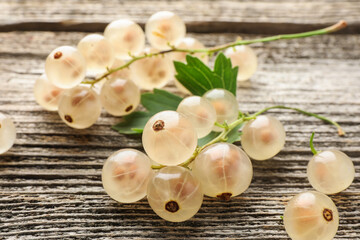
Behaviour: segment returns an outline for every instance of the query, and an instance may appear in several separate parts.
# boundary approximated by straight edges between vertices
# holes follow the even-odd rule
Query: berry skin
[[[307,169],[307,175],[310,183],[316,190],[325,194],[334,194],[342,191],[349,187],[353,181],[355,176],[355,170],[354,165],[352,161],[347,155],[340,151],[336,150],[329,150],[320,152],[313,156],[313,158],[309,161]]]
[[[138,87],[131,81],[118,78],[113,78],[106,81],[102,87],[100,94],[101,103],[108,113],[115,116],[121,116],[128,115],[136,109],[140,102],[140,91]]]
[[[200,208],[203,201],[203,195],[199,181],[193,175],[190,170],[177,166],[172,166],[170,167],[165,167],[156,172],[148,185],[147,194],[148,202],[155,213],[165,220],[173,222],[180,222],[188,220],[197,213]]]
[[[293,197],[286,206],[283,220],[284,222],[285,228],[292,240],[332,240],[336,234],[339,223],[339,218],[337,208],[331,199],[324,194],[314,191],[310,191],[301,193]]]
[[[236,46],[232,48],[228,48],[225,52],[225,56],[231,59],[232,64],[235,68],[237,66],[239,67],[238,71],[237,80],[240,81],[244,81],[249,79],[255,72],[257,68],[258,63],[257,62],[257,57],[255,53],[251,47],[243,45],[239,46]]]
[[[102,172],[102,181],[104,189],[110,197],[119,202],[126,203],[136,202],[146,196],[147,185],[153,173],[152,172],[150,160],[144,153],[134,149],[123,149],[114,153],[105,161]]]
[[[87,128],[91,126],[96,122],[99,117],[101,113],[101,104],[99,95],[91,89],[83,86],[79,86],[72,89],[67,90],[62,93],[59,103],[59,107],[58,112],[62,120],[69,126],[73,128],[82,129]]]
[[[253,159],[258,160],[265,160],[271,158],[281,151],[285,143],[285,138],[286,134],[282,124],[279,120],[271,116],[260,115],[255,119],[248,122],[244,127],[242,131],[241,142],[242,147],[247,154]]]
[[[76,86],[81,83],[85,76],[86,66],[86,60],[82,55],[76,48],[69,46],[61,46],[52,51],[48,56],[45,63],[45,72],[47,77],[51,83],[60,88],[68,89]]]
[[[177,165],[185,161],[191,157],[197,145],[197,135],[194,127],[188,119],[180,113],[173,111],[162,111],[151,117],[146,124],[142,136],[142,140],[143,146],[146,152],[151,159],[160,164],[167,165]]]
[[[165,86],[173,76],[173,70],[172,63],[170,59],[167,55],[162,55],[164,56],[158,55],[160,56],[155,56],[142,59],[135,62],[130,66],[131,72],[131,78],[141,89],[150,90],[157,88],[161,88]],[[148,54],[151,53],[158,52],[158,50],[146,48],[144,52]]]
[[[139,25],[130,20],[126,19],[121,19],[112,22],[105,28],[104,35],[106,39],[108,39],[114,49],[115,57],[126,60],[130,59],[129,52],[133,55],[137,55],[143,51],[145,44],[145,36],[143,31]]]
[[[196,96],[191,96],[183,99],[180,103],[177,108],[177,112],[181,113],[186,116],[188,120],[190,120],[194,127],[197,133],[198,138],[204,137],[210,133],[215,123],[216,119],[216,112],[211,103],[206,99],[202,97]]]
[[[36,81],[34,87],[34,96],[37,103],[45,109],[49,111],[57,111],[58,109],[58,104],[61,94],[63,91],[63,89],[57,87],[52,84],[47,78],[45,74],[42,74]]]
[[[192,167],[193,173],[200,181],[205,195],[212,197],[218,197],[225,200],[229,200],[231,197],[236,196],[244,192],[249,186],[252,180],[253,172],[252,164],[248,156],[238,147],[232,144],[226,143],[216,143],[205,148],[196,158]]]
[[[13,145],[16,139],[16,129],[14,124],[11,118],[8,117],[1,113],[0,114],[0,154],[2,154],[8,151]]]
[[[238,104],[236,99],[234,95],[230,92],[224,89],[216,88],[218,89],[213,89],[206,92],[203,97],[209,100],[213,106],[216,111],[217,116],[217,120],[216,121],[222,125],[225,121],[230,124],[231,123],[237,119],[238,115]],[[221,131],[224,129],[217,126],[213,126],[213,131]]]
[[[160,50],[166,50],[171,48],[168,44],[175,46],[177,44],[185,37],[186,31],[186,27],[184,23],[180,17],[176,15],[172,12],[166,11],[161,11],[154,14],[150,17],[146,23],[145,27],[145,31],[146,37],[150,43],[152,47],[156,48]]]
[[[102,73],[106,71],[106,68],[110,67],[113,63],[115,58],[114,51],[113,51],[111,43],[100,34],[90,34],[81,39],[77,46],[79,51],[84,57],[86,61],[87,69],[90,73]]]

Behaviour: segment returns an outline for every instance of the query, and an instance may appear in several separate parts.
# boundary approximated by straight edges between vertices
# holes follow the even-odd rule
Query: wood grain
[[[244,1],[228,0],[217,1],[207,0],[164,1],[154,0],[133,0],[129,1],[109,0],[100,2],[95,0],[83,0],[79,1],[67,0],[58,1],[54,0],[33,0],[29,1],[0,1],[0,7],[1,11],[0,18],[0,31],[27,30],[60,31],[102,31],[109,22],[119,18],[129,18],[139,23],[143,26],[149,16],[157,11],[164,10],[174,11],[182,17],[187,24],[188,31],[201,33],[218,32],[234,32],[262,34],[275,34],[306,31],[323,27],[344,19],[349,22],[349,27],[342,32],[353,33],[360,33],[360,2],[356,0],[337,1],[333,0],[304,0],[300,1],[294,0],[248,0]]]
[[[189,221],[182,223],[170,223],[162,220],[153,213],[145,200],[132,204],[118,204],[105,194],[101,184],[101,170],[104,160],[114,151],[126,147],[142,149],[140,137],[119,135],[109,127],[120,120],[104,113],[95,126],[85,130],[73,130],[63,124],[56,113],[43,111],[33,100],[32,87],[35,80],[43,71],[45,56],[54,48],[61,45],[74,45],[87,33],[43,32],[12,32],[0,34],[0,67],[1,71],[0,90],[0,111],[11,115],[17,124],[18,138],[14,147],[7,154],[0,156],[0,238],[7,239],[204,239],[288,239],[281,220],[286,202],[296,193],[312,189],[306,178],[306,166],[311,154],[308,145],[308,140],[312,131],[316,131],[316,145],[318,149],[339,148],[353,158],[357,173],[360,169],[359,131],[360,127],[360,84],[359,35],[333,35],[255,45],[254,48],[259,57],[259,69],[251,81],[240,84],[238,91],[239,108],[245,111],[253,112],[267,106],[281,104],[307,109],[339,121],[348,135],[343,138],[337,137],[335,128],[315,119],[287,111],[273,110],[271,114],[278,117],[284,124],[287,132],[286,146],[282,152],[271,160],[262,162],[254,161],[254,177],[251,186],[245,193],[229,202],[223,202],[206,197],[201,210]],[[360,239],[360,220],[358,208],[360,204],[360,183],[358,175],[349,189],[332,197],[340,211],[340,227],[335,239]],[[225,43],[236,38],[238,34],[191,34],[209,46]],[[176,93],[174,86],[170,84],[167,89]],[[257,35],[242,35],[246,39]]]

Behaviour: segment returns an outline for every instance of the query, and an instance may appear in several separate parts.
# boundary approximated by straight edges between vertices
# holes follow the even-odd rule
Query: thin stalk
[[[315,133],[314,131],[311,136],[309,144],[310,146],[310,148],[313,154],[316,155],[318,153],[315,149],[313,143],[313,141]]]
[[[234,47],[240,45],[248,45],[256,43],[273,41],[285,39],[292,39],[309,37],[313,36],[326,34],[338,31],[343,28],[347,26],[347,24],[343,19],[337,23],[333,25],[326,28],[321,29],[307,32],[292,34],[285,34],[268,37],[249,40],[240,40],[226,44],[209,48],[199,49],[185,49],[177,48],[170,45],[171,49],[158,52],[154,53],[145,54],[140,56],[132,56],[131,55],[132,59],[123,65],[113,69],[110,69],[105,73],[101,76],[93,80],[86,80],[81,83],[87,84],[91,84],[93,85],[98,82],[115,72],[129,67],[133,63],[139,60],[146,58],[153,57],[166,54],[173,52],[185,52],[190,54],[199,53],[205,53],[211,55],[219,51],[221,51],[231,47]]]
[[[245,120],[250,119],[256,118],[256,117],[265,112],[272,109],[284,109],[293,110],[301,113],[305,115],[314,117],[328,123],[333,125],[337,127],[338,133],[341,136],[345,135],[345,133],[341,127],[338,123],[332,120],[320,115],[314,113],[308,112],[298,108],[288,107],[280,105],[276,106],[274,106],[266,108],[255,113],[245,118]]]

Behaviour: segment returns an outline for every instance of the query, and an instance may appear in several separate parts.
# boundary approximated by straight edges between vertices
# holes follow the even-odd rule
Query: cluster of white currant
[[[149,90],[165,86],[170,80],[174,80],[181,91],[188,92],[185,88],[174,79],[174,68],[172,62],[177,61],[185,62],[186,52],[174,52],[170,54],[147,57],[133,62],[129,68],[123,69],[112,74],[107,78],[97,83],[95,88],[90,88],[82,83],[87,75],[98,76],[123,65],[128,61],[139,56],[165,51],[172,48],[185,49],[205,49],[204,44],[193,38],[185,37],[186,29],[184,22],[174,13],[166,11],[154,13],[146,23],[145,34],[139,25],[127,19],[122,19],[111,22],[106,28],[103,36],[99,34],[90,34],[81,39],[77,47],[65,46],[58,47],[48,55],[45,65],[45,73],[35,83],[34,92],[36,101],[47,110],[54,111],[58,110],[61,119],[70,127],[82,129],[87,128],[94,124],[101,114],[102,105],[107,112],[115,116],[123,116],[129,114],[136,109],[140,102],[140,89]],[[247,46],[239,46],[227,50],[225,54],[232,59],[233,65],[239,66],[238,80],[244,80],[250,78],[257,68],[257,57],[251,48]],[[209,57],[205,54],[194,54],[207,64]],[[145,35],[151,47],[145,48]]]
[[[309,162],[307,168],[307,176],[310,183],[316,191],[303,192],[293,197],[286,207],[284,215],[284,224],[287,232],[293,240],[305,240],[309,239],[328,240],[332,240],[336,234],[339,223],[339,216],[337,208],[331,199],[324,194],[333,194],[341,192],[350,186],[354,179],[355,175],[355,169],[352,160],[343,152],[336,150],[329,150],[318,152],[313,148],[312,142],[314,134],[313,134],[310,141],[311,148],[314,154],[313,158]]]
[[[102,173],[103,186],[108,194],[114,199],[120,202],[135,202],[146,196],[151,207],[159,216],[169,221],[179,222],[187,220],[197,213],[203,201],[203,194],[227,200],[244,192],[250,185],[253,174],[252,165],[248,155],[257,160],[263,160],[271,158],[281,150],[285,142],[285,132],[283,126],[276,118],[268,116],[260,116],[248,122],[244,128],[242,142],[245,152],[235,145],[223,142],[211,144],[202,148],[197,147],[198,138],[204,137],[212,131],[223,131],[221,124],[231,123],[237,120],[239,114],[237,101],[233,94],[223,89],[211,89],[202,96],[191,96],[183,99],[176,111],[166,111],[160,112],[151,117],[144,127],[142,138],[143,146],[147,155],[133,149],[124,149],[114,153],[105,162]],[[155,165],[156,172],[151,168]]]

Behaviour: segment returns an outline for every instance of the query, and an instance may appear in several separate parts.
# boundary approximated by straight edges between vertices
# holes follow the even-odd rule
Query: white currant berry
[[[276,118],[269,116],[262,115],[255,117],[257,118],[246,123],[242,131],[241,142],[242,147],[247,154],[252,158],[256,160],[263,160],[270,159],[281,151],[284,146],[286,134],[283,126],[281,122]]]
[[[119,202],[126,203],[136,202],[146,196],[147,185],[152,175],[152,172],[150,160],[144,153],[134,149],[122,149],[112,154],[105,162],[102,171],[102,181],[104,189],[110,197]]]
[[[331,199],[327,196],[321,193],[313,191],[301,193],[293,197],[288,203],[285,209],[284,218],[283,217],[285,228],[292,240],[332,240],[336,234],[339,223],[339,218],[337,208]]]
[[[257,57],[255,53],[251,47],[243,45],[239,46],[237,46],[230,48],[228,48],[225,52],[225,56],[226,56],[231,59],[232,64],[235,68],[237,66],[239,67],[238,71],[237,80],[240,81],[244,81],[249,79],[255,72],[257,68],[258,63],[257,62]]]
[[[201,151],[194,161],[192,168],[194,174],[200,181],[205,195],[212,197],[218,197],[224,200],[229,200],[231,197],[236,196],[244,192],[249,186],[252,180],[253,172],[252,164],[248,156],[238,147],[232,144],[226,143],[217,143],[207,147]]]
[[[349,187],[353,181],[355,176],[355,170],[354,165],[352,161],[347,155],[340,151],[336,150],[328,150],[326,151],[322,151],[313,156],[313,158],[309,161],[307,169],[307,175],[310,183],[316,190],[325,194],[334,194],[342,191]]]
[[[172,12],[166,11],[161,11],[152,15],[147,21],[145,26],[145,30],[146,36],[152,47],[162,50],[170,49],[169,43],[174,46],[180,42],[185,36],[186,32],[186,28],[185,24],[180,17]]]
[[[224,89],[223,89],[217,88],[219,89],[213,89],[206,92],[203,97],[209,100],[213,106],[216,111],[217,116],[217,120],[216,121],[222,125],[225,121],[230,124],[231,123],[237,119],[239,113],[238,110],[238,104],[236,99],[234,95],[230,92]],[[213,126],[213,131],[221,131],[224,129],[217,126]]]
[[[174,111],[163,111],[156,114],[149,119],[144,128],[142,136],[142,140],[143,146],[146,152],[151,159],[160,164],[167,165],[177,165],[185,161],[191,157],[197,145],[197,137],[195,129],[191,122],[186,117],[179,113]]]
[[[13,145],[16,139],[16,129],[14,124],[11,118],[8,117],[1,113],[0,114],[0,154],[2,154],[8,151]]]
[[[69,126],[74,128],[81,129],[87,128],[91,126],[96,122],[99,117],[101,113],[101,103],[99,95],[93,90],[87,87],[83,86],[79,86],[72,89],[66,90],[62,93],[59,103],[58,113],[63,121]]]
[[[61,46],[52,51],[48,56],[45,63],[45,69],[46,75],[50,82],[56,86],[65,89],[72,88],[76,86],[81,83],[85,76],[86,68],[86,63],[85,59],[82,55],[76,48],[69,46]]]
[[[130,59],[129,53],[132,55],[138,55],[143,49],[145,45],[145,36],[143,31],[139,25],[130,20],[126,19],[121,19],[111,22],[105,29],[104,34],[105,38],[109,40],[113,47],[116,57],[122,59]]]
[[[155,56],[145,58],[137,61],[132,64],[130,68],[131,70],[131,75],[132,79],[141,89],[150,90],[157,88],[161,88],[166,85],[173,76],[172,63],[170,59],[167,55],[161,55]],[[146,49],[145,53],[149,54],[150,53],[157,52],[157,50],[153,49]]]
[[[115,55],[111,43],[105,38],[99,34],[89,34],[80,40],[77,47],[80,52],[84,57],[86,61],[86,65],[88,72],[93,73],[102,73],[114,63]]]
[[[180,103],[177,108],[177,112],[181,113],[186,116],[188,120],[190,120],[194,127],[197,133],[198,138],[202,138],[210,133],[216,121],[216,112],[214,108],[210,102],[205,98],[197,96],[191,96],[183,99]]]
[[[47,110],[52,111],[56,111],[58,108],[58,103],[63,89],[57,87],[48,80],[45,74],[42,74],[36,81],[34,87],[34,94],[36,102],[41,106]]]
[[[165,167],[156,172],[148,184],[147,196],[149,204],[156,214],[167,221],[176,222],[180,222],[188,220],[196,214],[200,208],[203,200],[203,193],[199,182],[188,169],[177,166],[173,166],[169,167]]]
[[[116,116],[121,116],[128,115],[136,109],[140,102],[140,90],[132,81],[119,78],[112,78],[107,80],[102,87],[100,94],[100,97],[102,105],[106,110],[109,114]]]

